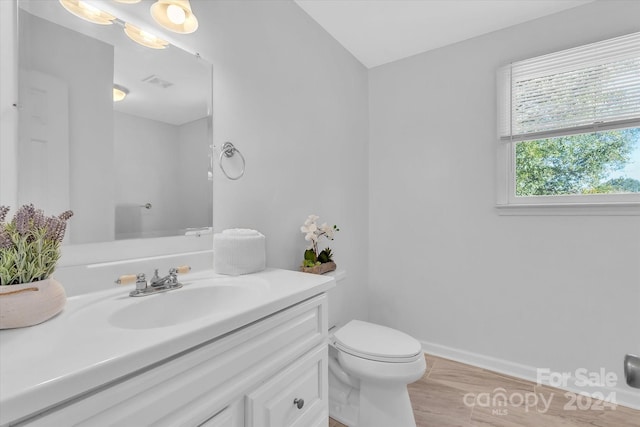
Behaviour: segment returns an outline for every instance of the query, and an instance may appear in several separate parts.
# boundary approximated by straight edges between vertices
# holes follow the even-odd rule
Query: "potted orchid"
[[[10,207],[0,205],[0,329],[28,326],[43,322],[60,312],[66,303],[66,295],[61,284],[51,277],[60,256],[60,246],[64,236],[67,222],[73,214],[70,210],[56,216],[46,217],[43,211],[36,208],[31,204],[19,208],[11,221],[4,222]]]
[[[320,252],[318,246],[319,240],[323,237],[329,240],[333,240],[335,232],[339,231],[337,225],[329,226],[326,222],[319,226],[317,225],[318,215],[311,214],[306,220],[300,229],[305,235],[305,240],[310,243],[304,253],[304,259],[301,268],[302,271],[318,274],[322,274],[336,269],[336,265],[333,259],[333,254],[331,249],[327,247]]]

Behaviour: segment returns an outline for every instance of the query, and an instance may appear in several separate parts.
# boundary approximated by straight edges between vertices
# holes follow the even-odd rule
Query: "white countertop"
[[[41,324],[26,328],[0,331],[0,426],[16,420],[93,389],[113,380],[241,327],[334,287],[335,281],[331,276],[314,275],[285,270],[268,269],[259,273],[235,277],[216,275],[211,271],[192,273],[180,277],[184,288],[145,297],[132,298],[127,295],[134,285],[117,287],[113,289],[69,298],[64,311],[52,319]],[[164,298],[184,290],[218,285],[236,285],[254,289],[259,293],[259,298],[253,298],[240,305],[212,311],[204,316],[174,325],[139,329],[114,326],[109,318],[115,311],[151,298]]]

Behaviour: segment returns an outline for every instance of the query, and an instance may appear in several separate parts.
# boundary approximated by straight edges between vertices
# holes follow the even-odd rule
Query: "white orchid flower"
[[[319,219],[319,216],[315,215],[316,214],[310,214],[305,222],[305,224],[309,224],[314,223]]]
[[[321,231],[326,234],[328,239],[330,240],[333,239],[333,227],[332,227],[325,222],[325,223],[320,226],[320,231]]]
[[[319,240],[323,236],[332,241],[334,235],[337,230],[335,226],[329,226],[326,222],[319,226],[315,223],[320,217],[311,213],[307,218],[304,223],[300,228],[300,231],[305,234],[305,239],[309,244],[306,249],[313,251],[317,257],[319,256],[318,245]],[[308,260],[305,259],[305,265]]]
[[[300,228],[301,232],[306,233],[315,233],[317,230],[317,225],[314,223],[310,223],[312,224],[306,224],[304,225]]]

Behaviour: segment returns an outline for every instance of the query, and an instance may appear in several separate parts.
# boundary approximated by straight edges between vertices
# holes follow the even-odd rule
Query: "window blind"
[[[517,141],[631,126],[640,126],[640,33],[633,33],[628,35],[513,63],[498,70],[498,130],[501,139]]]

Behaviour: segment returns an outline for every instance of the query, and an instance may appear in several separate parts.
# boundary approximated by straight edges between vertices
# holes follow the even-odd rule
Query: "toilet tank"
[[[343,325],[353,318],[348,316],[350,316],[348,304],[346,303],[347,299],[348,283],[349,281],[345,270],[338,270],[324,274],[326,275],[335,277],[336,282],[336,286],[331,289],[327,292],[328,302],[328,318],[329,328],[334,326]]]

